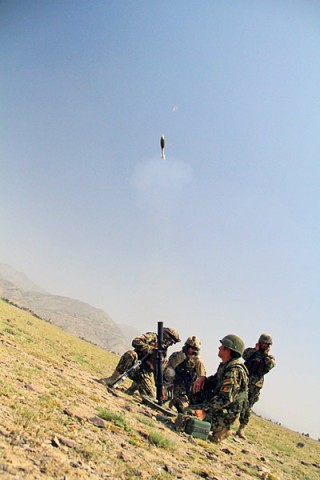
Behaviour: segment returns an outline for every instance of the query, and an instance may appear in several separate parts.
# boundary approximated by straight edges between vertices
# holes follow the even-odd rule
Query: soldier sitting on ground
[[[192,391],[193,383],[200,377],[205,377],[206,373],[204,365],[199,356],[201,345],[200,341],[197,337],[193,336],[187,339],[181,351],[172,353],[168,360],[167,366],[164,372],[164,377],[166,381],[173,384],[173,397],[169,404],[170,408],[175,407],[178,412],[183,412],[185,408],[189,406],[189,403],[192,398]]]
[[[247,401],[248,389],[248,373],[247,369],[240,359],[244,350],[244,343],[241,338],[235,335],[227,335],[222,339],[218,354],[221,360],[220,364],[215,375],[207,378],[199,378],[194,384],[193,388],[195,393],[202,391],[203,395],[203,403],[192,407],[191,413],[195,414],[202,420],[210,422],[212,431],[210,439],[215,442],[218,443],[232,433],[230,428],[237,418],[242,409],[243,403]]]
[[[155,352],[158,340],[156,333],[148,332],[147,333],[137,337],[132,342],[133,350],[129,350],[122,355],[115,370],[111,376],[106,378],[102,378],[97,381],[107,386],[116,383],[123,373],[130,369],[137,361],[149,354],[140,366],[130,373],[129,378],[134,381],[132,385],[126,392],[132,395],[137,389],[141,395],[146,395],[152,398],[156,398],[156,393],[154,376],[155,362],[156,357]],[[175,329],[165,327],[163,330],[163,346],[166,351],[168,347],[180,341],[179,334]]]
[[[245,440],[244,428],[249,423],[252,407],[258,401],[264,382],[264,375],[268,373],[275,365],[275,358],[269,354],[270,348],[272,344],[272,339],[271,335],[267,333],[260,334],[260,336],[255,348],[247,348],[244,350],[243,357],[249,373],[249,383],[248,400],[240,414],[240,425],[236,434]]]

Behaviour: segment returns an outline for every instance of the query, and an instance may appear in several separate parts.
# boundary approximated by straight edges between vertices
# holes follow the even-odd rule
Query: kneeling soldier
[[[122,374],[128,370],[139,360],[149,353],[149,357],[137,368],[128,376],[133,382],[132,386],[128,389],[127,393],[132,393],[137,389],[141,395],[146,395],[155,398],[156,392],[154,379],[155,359],[155,351],[157,348],[157,334],[152,332],[147,332],[147,333],[136,338],[131,342],[134,349],[126,352],[122,355],[116,368],[112,375],[106,378],[102,378],[98,381],[106,386],[115,384]],[[180,341],[179,334],[175,329],[165,327],[163,330],[163,342],[165,350],[170,346]]]
[[[241,338],[235,335],[227,335],[220,341],[221,345],[218,352],[221,362],[215,375],[207,378],[201,378],[196,381],[194,385],[194,392],[196,393],[203,390],[206,398],[203,403],[193,408],[198,417],[211,423],[211,440],[218,443],[225,438],[231,433],[230,428],[237,418],[242,409],[244,403],[247,402],[248,388],[248,372],[246,367],[240,360],[244,350],[244,343]]]
[[[204,365],[199,355],[201,344],[200,340],[197,337],[193,336],[187,339],[181,351],[172,353],[169,359],[164,375],[165,379],[170,379],[173,383],[173,398],[170,403],[170,407],[175,407],[179,413],[184,411],[189,405],[190,400],[192,400],[192,391],[193,383],[200,377],[205,377],[206,373]]]

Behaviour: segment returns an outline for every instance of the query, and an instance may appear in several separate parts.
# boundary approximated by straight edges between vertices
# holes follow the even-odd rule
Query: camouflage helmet
[[[262,333],[259,338],[258,343],[266,343],[270,345],[272,345],[273,341],[272,343],[272,338],[270,334],[266,333]]]
[[[193,337],[188,337],[185,343],[185,347],[190,347],[197,351],[200,351],[201,347],[201,343],[200,339],[195,336],[191,336]]]
[[[175,344],[181,341],[179,335],[179,333],[173,328],[164,327],[163,330],[163,336],[164,340],[173,340]]]
[[[220,339],[221,345],[235,352],[240,356],[243,354],[245,346],[243,340],[239,337],[235,335],[231,334],[228,335],[226,335],[221,341]]]

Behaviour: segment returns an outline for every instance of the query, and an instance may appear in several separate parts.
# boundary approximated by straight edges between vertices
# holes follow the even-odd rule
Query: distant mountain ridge
[[[13,303],[19,306],[30,310],[40,317],[60,327],[66,331],[77,337],[82,338],[115,353],[122,354],[128,347],[128,341],[125,335],[107,313],[84,302],[67,297],[50,294],[32,282],[24,273],[18,272],[12,267],[4,264],[0,264],[0,296],[9,300]]]
[[[0,263],[0,286],[2,286],[5,282],[9,290],[10,288],[32,292],[47,293],[46,291],[42,289],[31,281],[25,274],[21,272],[17,272],[14,268],[8,265]]]

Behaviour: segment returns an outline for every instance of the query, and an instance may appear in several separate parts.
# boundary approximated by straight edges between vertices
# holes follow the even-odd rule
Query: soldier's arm
[[[197,371],[197,373],[199,373],[198,377],[194,382],[192,388],[193,393],[198,393],[203,390],[210,391],[214,389],[214,386],[216,382],[216,375],[210,376],[211,377],[206,377],[206,372],[203,364],[201,360],[200,361],[202,365]]]
[[[199,376],[195,381],[192,386],[192,392],[194,393],[198,393],[204,389],[206,381],[206,377],[204,376]]]
[[[252,348],[250,347],[245,349],[243,354],[242,356],[244,360],[248,360],[253,354],[257,352],[256,348]]]
[[[213,410],[220,410],[226,407],[235,400],[235,396],[237,395],[241,381],[240,378],[241,373],[238,371],[237,367],[226,372],[225,377],[218,393],[211,399],[210,406]]]
[[[212,393],[215,387],[216,383],[216,374],[208,377],[202,376],[200,377],[194,382],[193,387],[193,393],[197,393],[203,390],[208,393],[208,397]]]
[[[206,377],[206,370],[203,362],[198,356],[195,363],[195,370],[197,378],[200,377]]]
[[[167,367],[175,368],[186,359],[186,355],[181,351],[177,352],[173,352],[169,357]]]
[[[273,367],[274,369],[275,363],[276,365],[275,358],[271,355],[266,355],[264,358],[264,373],[268,373]]]

